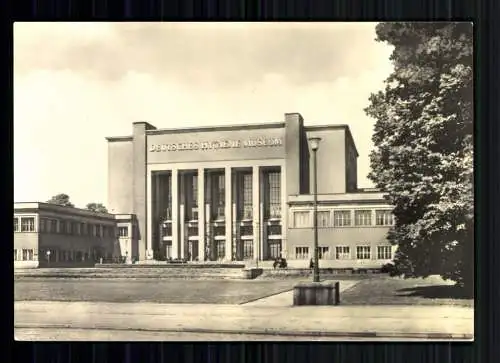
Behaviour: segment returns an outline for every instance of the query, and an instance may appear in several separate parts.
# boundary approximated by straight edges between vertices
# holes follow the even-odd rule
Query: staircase
[[[15,279],[36,278],[81,278],[97,279],[101,278],[106,279],[143,279],[141,278],[157,279],[242,279],[243,273],[241,268],[225,268],[213,267],[195,268],[184,266],[173,266],[168,268],[149,266],[142,266],[140,267],[126,267],[122,268],[116,267],[108,268],[104,267],[100,268],[92,268],[82,269],[78,268],[66,269],[35,269],[19,271],[15,271]]]

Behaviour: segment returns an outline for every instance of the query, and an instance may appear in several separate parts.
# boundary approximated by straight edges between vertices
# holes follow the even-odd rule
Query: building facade
[[[134,239],[135,219],[134,215],[115,215],[104,213],[97,213],[81,209],[44,203],[14,203],[14,268],[24,268],[74,266],[92,266],[102,259],[106,261],[121,258],[138,259],[137,239]]]
[[[308,140],[311,136],[322,138],[317,156],[318,216],[321,265],[335,267],[378,266],[392,259],[393,249],[386,240],[387,231],[393,223],[391,209],[380,192],[357,189],[357,150],[347,125],[305,126],[302,116],[297,113],[285,114],[284,122],[250,125],[175,129],[158,129],[146,122],[135,122],[131,136],[108,137],[108,209],[115,214],[136,217],[136,253],[139,260],[178,258],[202,261],[238,261],[271,260],[277,257],[286,257],[292,265],[303,266],[312,257],[313,231],[311,185],[314,177]]]

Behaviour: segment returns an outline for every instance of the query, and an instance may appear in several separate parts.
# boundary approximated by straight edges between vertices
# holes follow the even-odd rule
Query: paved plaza
[[[272,340],[289,340],[382,339],[391,339],[469,340],[473,338],[474,312],[472,308],[456,306],[335,306],[291,307],[293,292],[289,291],[244,304],[182,304],[130,303],[31,301],[15,301],[15,334],[17,339],[51,340],[119,340],[118,336],[130,340],[148,339],[153,336],[157,340]],[[343,289],[351,288],[346,282]],[[61,333],[70,330],[67,334]]]
[[[343,296],[358,296],[357,290],[367,283],[383,285],[385,277],[375,277],[370,280],[362,279],[340,280],[340,306],[293,306],[293,286],[299,281],[277,281],[169,280],[147,279],[127,281],[120,279],[19,279],[15,281],[15,337],[19,340],[97,340],[101,341],[120,340],[178,340],[183,341],[206,340],[281,340],[285,341],[312,340],[473,340],[474,324],[474,310],[472,306],[439,304],[429,305],[394,304],[362,305],[343,301]],[[411,284],[423,284],[416,280]]]
[[[237,305],[125,303],[55,302],[15,302],[15,328],[33,329],[48,328],[57,329],[62,328],[102,330],[199,333],[226,334],[255,334],[258,341],[258,335],[303,337],[305,341],[312,337],[355,337],[374,338],[471,339],[473,332],[473,309],[464,307],[426,306],[377,307],[361,306],[332,306],[314,307],[264,306]],[[85,333],[81,339],[86,340]]]

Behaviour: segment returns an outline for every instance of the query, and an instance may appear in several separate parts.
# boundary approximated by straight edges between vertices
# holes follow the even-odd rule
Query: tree
[[[95,212],[104,213],[108,213],[108,211],[107,209],[103,204],[99,203],[89,203],[86,205],[86,209]]]
[[[74,206],[70,201],[70,199],[68,195],[63,193],[53,196],[49,201],[48,199],[47,203],[59,205],[63,206],[74,207]]]
[[[390,58],[395,68],[385,82],[384,90],[370,96],[370,103],[364,112],[376,120],[373,139],[375,147],[370,156],[372,170],[369,176],[376,186],[384,191],[388,200],[394,207],[395,224],[388,234],[389,241],[398,246],[394,261],[395,270],[406,277],[426,277],[432,274],[438,274],[472,291],[474,258],[473,173],[473,31],[471,23],[381,23],[376,26],[377,41],[386,42],[395,47]]]

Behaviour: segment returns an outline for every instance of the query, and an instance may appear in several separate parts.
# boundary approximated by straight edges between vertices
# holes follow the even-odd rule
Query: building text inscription
[[[284,143],[281,138],[268,138],[260,137],[258,138],[253,138],[245,140],[225,140],[217,141],[195,142],[187,142],[164,144],[152,144],[149,149],[150,152],[184,151],[185,150],[207,150],[228,149],[233,148],[266,147],[280,146]]]

